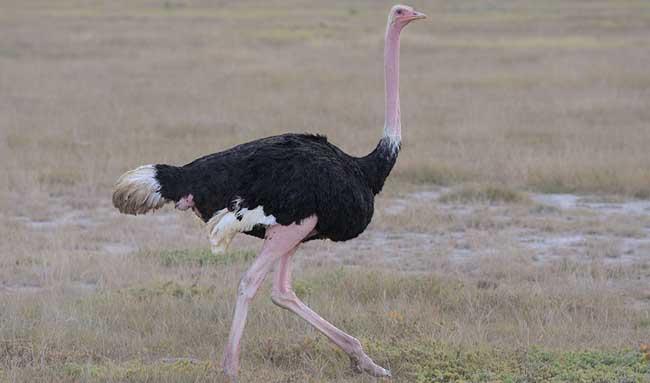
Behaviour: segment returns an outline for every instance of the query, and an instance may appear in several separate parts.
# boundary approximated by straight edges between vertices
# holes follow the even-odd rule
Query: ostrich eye
[[[401,15],[403,14],[403,10],[402,9],[398,9],[396,12],[397,15]]]

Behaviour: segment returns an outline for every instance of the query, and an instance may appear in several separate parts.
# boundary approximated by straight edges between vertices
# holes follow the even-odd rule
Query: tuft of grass
[[[555,206],[543,204],[536,204],[528,210],[530,213],[535,215],[552,214],[559,214],[561,213],[561,209]]]
[[[453,168],[443,163],[439,164],[418,164],[411,166],[404,166],[396,170],[395,176],[402,180],[415,184],[431,184],[443,186],[446,186],[458,183],[469,179],[470,177],[463,169]]]
[[[512,381],[522,370],[518,360],[510,353],[495,349],[491,350],[476,349],[467,351],[447,344],[428,341],[414,343],[385,344],[373,342],[368,345],[369,352],[387,360],[395,376],[400,376],[404,381],[419,382],[496,382]]]
[[[228,265],[238,263],[244,263],[256,257],[256,252],[249,250],[234,250],[218,256],[212,254],[209,249],[183,249],[181,250],[166,250],[151,252],[147,251],[139,253],[139,256],[158,259],[163,266],[170,267],[185,265],[195,265],[199,266],[210,265]]]
[[[95,364],[91,363],[81,364],[73,362],[54,367],[52,373],[62,381],[110,382],[121,382],[126,381],[135,383],[140,382],[183,382],[212,381],[218,376],[219,372],[211,362],[188,360],[178,360],[171,363],[166,363],[161,361],[150,363],[138,360],[120,363]]]
[[[523,363],[523,369],[520,381],[553,382],[647,382],[650,377],[650,365],[641,352],[637,351],[618,351],[614,352],[598,351],[580,351],[552,352],[537,349],[533,349],[526,353]]]
[[[576,192],[578,188],[562,177],[558,174],[547,174],[541,175],[531,171],[527,179],[527,183],[530,188],[539,192],[548,194],[559,193],[572,193]]]
[[[71,170],[63,169],[54,169],[38,176],[38,182],[43,185],[48,186],[69,186],[67,187],[75,186],[81,179],[80,175]]]
[[[303,299],[313,293],[313,285],[307,281],[306,281],[300,279],[293,281],[293,282],[292,286],[294,291],[299,298]]]
[[[646,382],[650,375],[650,366],[641,352],[628,350],[622,351],[548,351],[533,347],[528,350],[510,351],[493,348],[462,349],[448,344],[424,341],[404,344],[385,344],[371,341],[368,348],[374,355],[378,355],[387,360],[395,375],[408,381],[425,383],[432,382],[528,382],[545,383],[578,382]]]
[[[640,319],[637,324],[637,327],[640,328],[646,328],[650,329],[650,319]]]
[[[465,185],[441,196],[438,200],[443,203],[448,203],[452,202],[457,203],[481,202],[498,203],[525,203],[531,201],[524,193],[514,190],[502,185],[496,185],[492,184],[484,185],[479,185],[473,184],[471,185]]]
[[[174,281],[167,281],[165,282],[157,282],[146,286],[134,287],[128,288],[124,290],[125,293],[134,297],[139,300],[149,300],[155,297],[164,296],[168,296],[180,299],[191,299],[194,297],[199,297],[213,294],[215,291],[215,286],[205,287],[194,284],[189,286],[182,285]]]
[[[633,193],[633,197],[638,199],[642,199],[646,200],[650,199],[650,188],[642,188]]]

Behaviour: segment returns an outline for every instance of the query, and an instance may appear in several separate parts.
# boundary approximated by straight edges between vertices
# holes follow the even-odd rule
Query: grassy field
[[[650,4],[643,0],[491,1],[414,1],[430,18],[407,28],[402,41],[402,104],[404,149],[382,196],[378,199],[375,219],[366,233],[350,243],[308,243],[297,255],[296,291],[315,311],[360,339],[371,357],[392,370],[395,382],[650,382],[650,301],[650,97]],[[229,327],[238,280],[260,245],[251,238],[238,238],[231,253],[217,260],[209,255],[205,230],[195,217],[165,209],[153,216],[120,217],[110,204],[112,183],[124,171],[144,163],[181,163],[253,138],[292,131],[323,133],[349,153],[360,155],[372,150],[383,129],[383,37],[388,1],[295,1],[4,1],[0,2],[0,346],[0,382],[220,382],[218,363]],[[300,320],[270,304],[266,285],[253,307],[243,342],[242,382],[371,382],[372,378],[352,374],[347,357]]]

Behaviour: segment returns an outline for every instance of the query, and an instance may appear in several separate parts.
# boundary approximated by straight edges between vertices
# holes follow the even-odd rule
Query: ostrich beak
[[[411,16],[411,20],[425,19],[427,17],[424,13],[416,11],[413,11],[413,16]]]

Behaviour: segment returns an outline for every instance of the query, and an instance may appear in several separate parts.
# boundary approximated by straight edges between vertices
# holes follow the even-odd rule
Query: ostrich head
[[[412,7],[404,5],[399,4],[392,7],[388,17],[388,25],[396,27],[400,30],[412,21],[415,20],[426,18],[425,14],[414,10]]]

